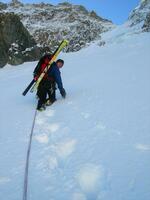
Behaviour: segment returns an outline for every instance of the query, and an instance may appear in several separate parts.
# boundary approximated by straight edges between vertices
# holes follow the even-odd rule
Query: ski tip
[[[69,44],[69,41],[65,39],[65,40],[62,41],[67,45]]]
[[[24,96],[26,96],[27,92],[25,91],[21,94]]]

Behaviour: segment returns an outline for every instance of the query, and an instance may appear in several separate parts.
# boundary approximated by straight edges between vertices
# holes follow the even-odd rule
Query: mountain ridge
[[[100,34],[113,28],[114,26],[112,22],[99,16],[93,11],[88,11],[84,6],[78,5],[74,5],[67,2],[61,3],[55,6],[55,5],[43,3],[35,4],[23,4],[17,0],[13,0],[10,4],[5,4],[5,9],[2,10],[5,12],[13,12],[19,16],[21,20],[24,25],[35,39],[37,43],[42,46],[52,46],[52,51],[55,49],[61,39],[68,39],[70,42],[70,44],[67,51],[70,52],[77,51],[84,47],[89,43],[97,39],[100,39]]]
[[[53,5],[49,3],[38,3],[34,4],[28,3],[24,4],[17,0],[11,0],[13,1],[7,4],[0,2],[0,13],[13,13],[19,17],[22,23],[27,30],[34,39],[37,46],[37,49],[40,48],[40,53],[33,58],[33,60],[38,60],[41,53],[52,52],[55,50],[61,40],[65,39],[69,40],[69,46],[64,50],[67,52],[74,52],[78,51],[87,46],[91,43],[97,41],[99,42],[99,46],[104,46],[108,41],[103,39],[103,33],[113,31],[117,33],[116,36],[114,33],[115,38],[109,38],[110,41],[117,40],[121,40],[122,35],[126,34],[126,36],[135,34],[139,34],[142,32],[150,32],[150,0],[142,0],[136,8],[131,12],[127,21],[122,25],[115,26],[110,20],[105,19],[97,15],[95,11],[88,11],[84,6],[80,5],[76,5],[66,2],[60,3],[56,5]],[[17,53],[18,52],[14,52],[14,60]],[[25,59],[25,61],[31,61],[29,57],[29,60]],[[20,64],[15,60],[14,63]],[[31,53],[28,51],[29,55]]]
[[[130,14],[128,19],[130,23],[130,26],[133,26],[141,23],[141,28],[145,30],[143,26],[145,23],[145,27],[147,23],[148,26],[148,21],[147,21],[149,17],[150,13],[150,0],[141,0],[138,6],[134,9],[133,10]]]

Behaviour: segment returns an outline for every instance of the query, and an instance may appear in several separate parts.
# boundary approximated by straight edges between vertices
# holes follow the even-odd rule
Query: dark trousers
[[[47,99],[47,94],[49,99],[52,103],[53,102],[56,100],[56,94],[55,89],[56,91],[55,82],[52,82],[48,80],[42,80],[40,84],[39,85],[37,93],[37,95],[39,98],[38,105],[38,109],[44,104],[46,103]]]

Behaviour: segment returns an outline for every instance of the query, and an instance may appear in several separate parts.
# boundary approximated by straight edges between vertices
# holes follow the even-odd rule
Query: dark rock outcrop
[[[36,46],[36,43],[32,36],[31,36],[27,30],[20,21],[20,20],[19,16],[18,16],[13,13],[0,13],[0,67],[2,67],[7,63],[14,65],[20,64],[26,61],[31,61],[36,60],[42,55],[43,49]]]
[[[80,5],[73,5],[70,3],[66,2],[55,5],[43,3],[37,4],[22,4],[17,0],[13,0],[13,3],[8,4],[8,7],[5,11],[9,12],[13,10],[13,12],[17,14],[20,18],[22,22],[27,29],[34,38],[37,44],[41,46],[50,46],[52,52],[55,50],[60,40],[65,39],[69,39],[70,43],[67,51],[70,52],[77,51],[84,47],[89,43],[97,39],[100,39],[100,34],[113,28],[114,26],[110,20],[104,19],[99,16],[93,11],[89,12],[84,6]]]
[[[149,12],[146,17],[143,27],[142,26],[143,31],[148,32],[150,32],[150,12]]]

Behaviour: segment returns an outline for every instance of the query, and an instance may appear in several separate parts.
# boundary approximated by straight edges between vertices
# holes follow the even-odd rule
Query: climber
[[[41,111],[46,109],[46,105],[50,105],[56,101],[56,83],[58,87],[61,95],[64,99],[66,96],[66,92],[64,88],[63,89],[63,84],[62,82],[60,68],[62,68],[64,64],[64,62],[62,59],[58,59],[57,61],[52,63],[51,67],[50,67],[40,83],[38,87],[37,93],[38,99],[39,97],[37,108],[37,110]],[[39,76],[43,71],[48,64],[52,56],[50,54],[46,54],[48,55],[43,56],[40,60],[34,71],[34,79],[37,80]],[[47,98],[48,95],[48,100]]]

